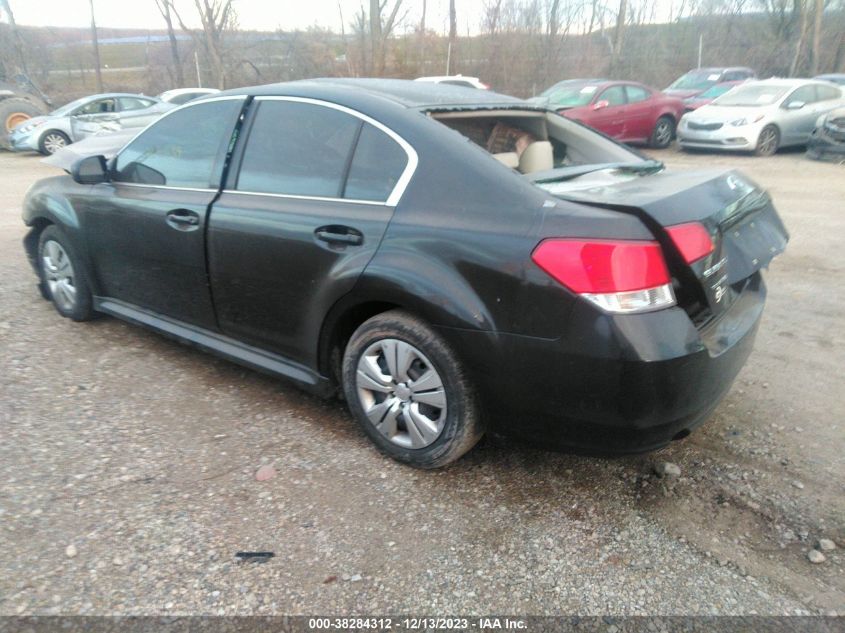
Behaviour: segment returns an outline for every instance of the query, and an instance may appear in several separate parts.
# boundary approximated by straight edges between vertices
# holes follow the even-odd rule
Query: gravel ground
[[[373,450],[339,403],[318,401],[291,387],[107,317],[84,325],[60,318],[38,294],[21,246],[20,202],[31,181],[56,172],[33,157],[0,153],[0,470],[0,614],[320,614],[395,613],[648,614],[652,615],[845,613],[845,465],[842,457],[845,405],[842,389],[845,266],[837,256],[845,230],[845,167],[809,162],[798,152],[768,158],[684,155],[671,150],[654,154],[676,169],[737,165],[770,190],[793,236],[790,247],[769,272],[770,300],[753,356],[711,421],[685,440],[652,455],[610,460],[541,451],[490,439],[450,469],[425,473],[398,465]],[[820,537],[839,545],[815,565],[807,557]],[[237,561],[236,551],[274,551],[267,563]],[[680,466],[680,477],[657,478],[653,467],[664,460]]]

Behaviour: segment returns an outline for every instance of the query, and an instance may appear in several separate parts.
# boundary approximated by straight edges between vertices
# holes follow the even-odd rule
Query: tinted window
[[[369,124],[365,124],[361,132],[350,169],[344,194],[344,198],[378,201],[386,201],[402,174],[407,164],[407,155],[399,144],[382,131]]]
[[[637,86],[627,85],[626,89],[628,101],[630,103],[634,103],[647,100],[651,96],[649,91],[644,88]]]
[[[107,98],[93,101],[82,107],[74,113],[78,115],[83,114],[94,114],[115,112],[115,98]]]
[[[154,102],[145,99],[130,97],[121,97],[119,100],[121,110],[124,111],[135,110],[148,108],[154,104]]]
[[[612,106],[622,105],[626,103],[626,100],[623,86],[612,86],[604,91],[598,99],[608,101],[609,105]]]
[[[237,190],[254,192],[331,197],[340,197],[345,172],[354,140],[361,123],[360,119],[332,108],[305,103],[282,101],[264,101],[260,105],[248,138],[237,183]]]
[[[838,99],[842,97],[842,93],[841,90],[833,86],[818,85],[817,88],[818,99],[822,101]]]
[[[117,181],[143,184],[198,188],[217,187],[222,169],[222,156],[230,141],[234,124],[242,106],[242,100],[222,100],[197,105],[173,112],[158,121],[139,136],[118,155],[112,178]]]
[[[464,87],[471,88],[476,88],[473,84],[469,82],[460,80],[444,80],[439,83]]]
[[[175,105],[181,105],[201,96],[203,96],[207,93],[184,93],[174,97],[169,100],[169,102]]]

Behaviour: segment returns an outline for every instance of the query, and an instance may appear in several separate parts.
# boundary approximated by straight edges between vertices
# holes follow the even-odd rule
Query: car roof
[[[537,108],[520,99],[490,91],[469,91],[462,87],[439,83],[394,79],[356,78],[319,78],[250,87],[226,91],[220,95],[281,96],[300,96],[309,89],[318,90],[321,98],[335,96],[341,100],[348,99],[351,95],[364,93],[370,96],[390,101],[406,108],[417,109],[435,109],[453,107],[485,107],[498,106],[507,107],[522,106],[533,109]]]
[[[457,75],[432,76],[418,77],[413,81],[431,82],[447,80],[460,80],[479,81],[478,77],[462,75]]]
[[[112,93],[102,93],[88,96],[83,98],[85,99],[92,100],[105,98],[124,97],[144,98],[154,100],[156,100],[156,97],[138,93],[129,93],[116,92]]]
[[[193,88],[184,88],[172,89],[164,91],[159,94],[169,94],[176,95],[192,93],[197,92],[205,94],[214,94],[220,91],[218,89],[210,88],[205,88],[195,87]]]

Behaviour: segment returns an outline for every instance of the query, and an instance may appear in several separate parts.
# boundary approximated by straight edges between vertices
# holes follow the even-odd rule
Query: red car
[[[683,102],[677,98],[670,97],[653,88],[636,82],[600,80],[568,80],[554,85],[534,100],[543,103],[568,118],[579,121],[617,140],[628,143],[644,143],[656,148],[666,148],[674,138],[676,126],[685,110]]]

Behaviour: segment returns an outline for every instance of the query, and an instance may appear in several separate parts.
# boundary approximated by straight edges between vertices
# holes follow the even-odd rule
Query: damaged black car
[[[408,81],[334,79],[304,81],[228,91],[172,110],[133,139],[112,158],[85,156],[65,175],[40,180],[26,195],[23,220],[31,229],[24,242],[42,291],[62,316],[83,322],[100,312],[141,325],[326,396],[341,395],[366,435],[387,455],[416,467],[438,467],[459,458],[488,430],[525,438],[545,445],[623,453],[653,449],[684,436],[710,416],[749,356],[767,294],[761,270],[786,247],[788,235],[767,193],[737,171],[670,172],[663,165],[551,111],[499,94]]]
[[[845,108],[839,108],[819,117],[807,145],[807,156],[814,159],[828,159],[841,162],[845,160]]]

